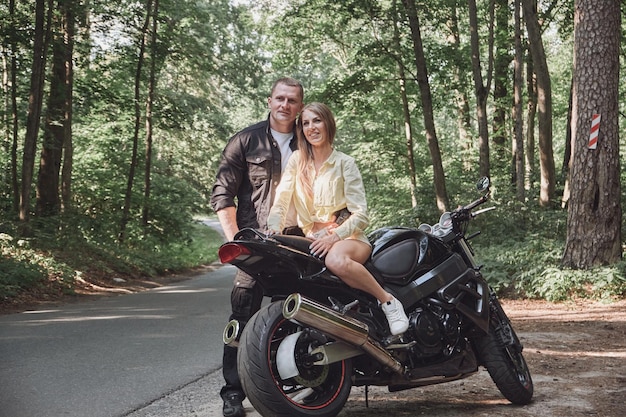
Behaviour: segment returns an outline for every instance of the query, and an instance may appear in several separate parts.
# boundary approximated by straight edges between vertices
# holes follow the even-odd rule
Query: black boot
[[[224,417],[245,417],[245,411],[243,405],[242,406],[243,396],[239,393],[235,392],[233,393],[228,393],[223,396],[224,403],[223,406],[223,413]]]

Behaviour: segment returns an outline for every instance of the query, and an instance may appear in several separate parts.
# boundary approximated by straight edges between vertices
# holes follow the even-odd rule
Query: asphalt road
[[[216,392],[221,384],[222,331],[230,311],[230,293],[235,267],[225,266],[181,282],[140,293],[109,297],[65,305],[46,310],[31,311],[0,317],[0,417],[86,417],[199,415],[189,410],[190,406],[202,407],[204,416],[221,415],[221,403]],[[168,399],[169,411],[154,409]],[[189,389],[195,390],[196,396],[190,399]],[[187,396],[181,400],[176,395]]]

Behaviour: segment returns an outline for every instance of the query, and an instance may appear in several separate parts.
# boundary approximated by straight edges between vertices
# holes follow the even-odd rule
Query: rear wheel
[[[523,348],[509,320],[497,299],[492,294],[490,302],[490,326],[488,335],[478,338],[474,342],[482,364],[486,367],[492,379],[502,394],[511,402],[518,405],[524,405],[530,403],[534,389],[530,372],[522,353]]]
[[[254,315],[243,330],[239,343],[238,360],[239,375],[244,390],[253,406],[264,416],[289,417],[334,417],[341,411],[350,394],[352,369],[350,359],[327,365],[313,365],[309,352],[320,343],[320,333],[303,331],[302,327],[284,318],[282,314],[282,301],[269,304]],[[283,379],[279,373],[277,357],[280,344],[287,336],[296,334],[301,331],[300,336],[292,336],[291,340],[297,339],[289,349],[292,353],[297,375]]]

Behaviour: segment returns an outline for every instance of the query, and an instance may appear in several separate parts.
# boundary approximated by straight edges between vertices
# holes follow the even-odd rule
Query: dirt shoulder
[[[533,379],[535,393],[531,405],[521,407],[514,406],[504,399],[484,370],[464,380],[433,386],[413,389],[398,393],[389,393],[383,388],[369,388],[369,409],[365,403],[365,391],[362,387],[354,389],[349,401],[341,415],[346,417],[415,416],[515,417],[569,417],[588,416],[611,417],[623,416],[626,403],[626,300],[610,304],[581,302],[556,304],[531,300],[503,300],[503,305],[524,345],[524,355],[529,365]]]

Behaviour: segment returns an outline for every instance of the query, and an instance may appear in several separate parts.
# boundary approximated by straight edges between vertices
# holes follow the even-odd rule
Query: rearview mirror
[[[488,177],[485,176],[485,177],[480,178],[477,183],[477,190],[480,192],[482,192],[488,189],[490,185],[490,181]]]

